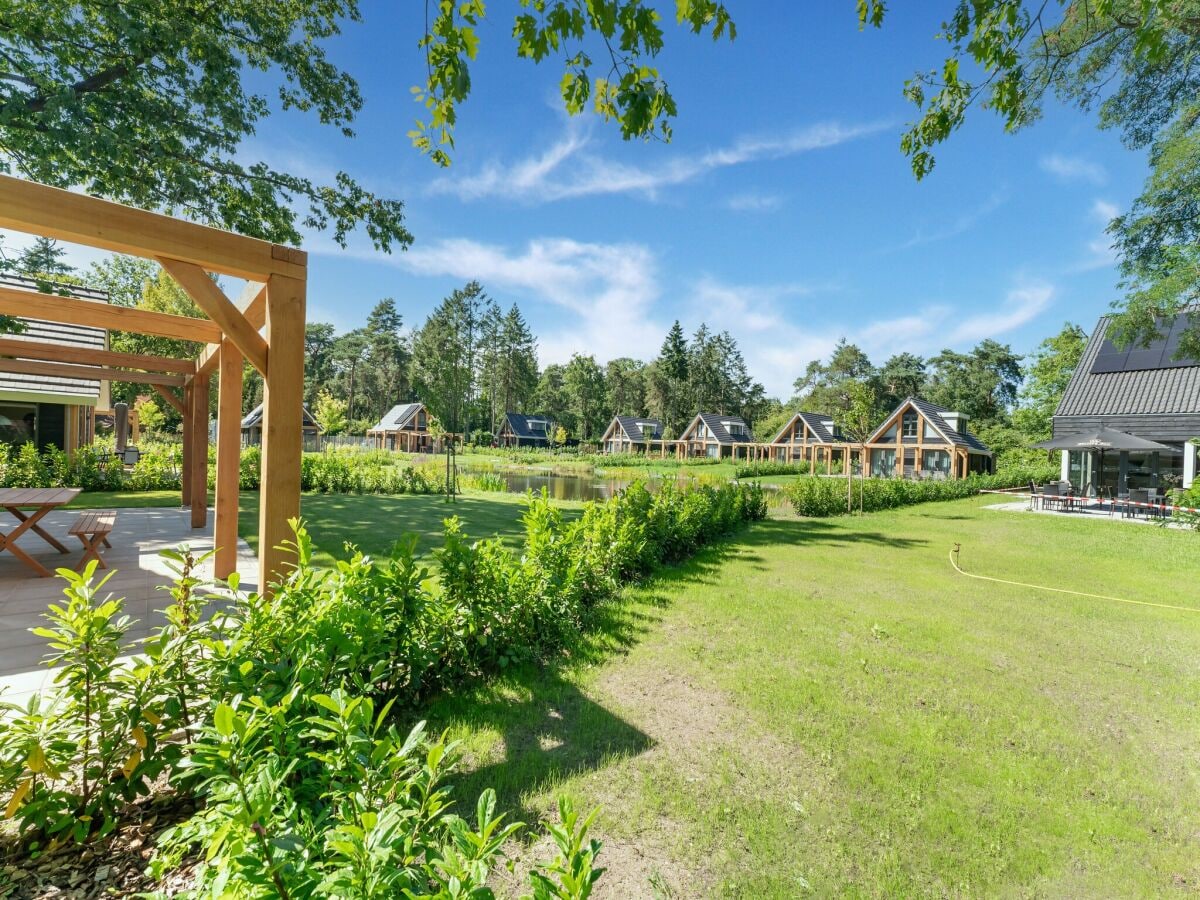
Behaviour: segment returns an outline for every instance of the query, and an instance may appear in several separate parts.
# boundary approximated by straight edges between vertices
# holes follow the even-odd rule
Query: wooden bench
[[[84,547],[84,555],[75,570],[82,571],[90,559],[96,559],[100,569],[108,568],[99,553],[101,545],[111,547],[108,537],[115,525],[116,512],[109,510],[97,510],[82,513],[71,526],[68,533],[79,538]]]

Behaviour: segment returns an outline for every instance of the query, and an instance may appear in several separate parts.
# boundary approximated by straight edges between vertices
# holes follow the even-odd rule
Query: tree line
[[[789,401],[767,397],[764,386],[752,377],[734,336],[700,325],[689,338],[677,320],[668,330],[657,356],[648,362],[624,356],[601,364],[593,355],[575,353],[568,362],[539,368],[536,337],[516,303],[503,310],[475,280],[447,295],[416,330],[408,331],[393,298],[377,301],[362,326],[339,334],[331,323],[307,323],[304,400],[325,434],[363,434],[393,405],[421,400],[445,430],[485,443],[498,433],[508,410],[548,416],[572,438],[591,443],[599,439],[614,414],[661,419],[668,439],[678,437],[698,410],[742,417],[766,441],[798,410],[831,415],[853,438],[870,431],[907,396],[916,396],[968,415],[973,430],[994,449],[1003,450],[1049,437],[1052,413],[1081,355],[1087,334],[1069,322],[1025,359],[1006,344],[987,338],[966,353],[947,349],[928,357],[902,351],[877,366],[859,346],[842,339],[827,359],[811,361],[795,381]],[[49,281],[84,284],[107,291],[113,304],[187,316],[203,315],[186,293],[153,262],[114,255],[80,275],[64,260],[64,251],[53,240],[39,239],[19,254],[6,258],[0,246],[0,268]],[[138,405],[144,425],[170,430],[178,424],[178,413],[138,385],[114,382],[112,400]],[[114,350],[175,357],[198,355],[198,343],[114,331],[109,339]],[[247,366],[242,407],[248,411],[262,400],[262,378]]]

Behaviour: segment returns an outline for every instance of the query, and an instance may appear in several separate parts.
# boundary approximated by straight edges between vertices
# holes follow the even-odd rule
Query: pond
[[[598,472],[576,473],[559,473],[531,470],[502,470],[489,472],[489,475],[503,479],[509,492],[522,494],[528,491],[541,492],[544,488],[552,499],[572,501],[606,500],[638,479],[608,476]],[[691,479],[685,476],[677,479],[657,477],[642,479],[650,490],[657,490],[663,483],[674,482],[684,484]],[[473,474],[471,468],[463,467],[459,471],[465,475]]]

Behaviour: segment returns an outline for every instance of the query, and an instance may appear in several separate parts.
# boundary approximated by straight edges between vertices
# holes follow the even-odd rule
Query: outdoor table
[[[16,528],[6,534],[0,534],[0,551],[7,550],[41,577],[50,577],[52,573],[47,568],[16,545],[16,540],[27,531],[32,531],[64,555],[70,553],[69,549],[39,526],[38,522],[51,511],[72,501],[81,491],[77,488],[59,488],[37,489],[9,488],[0,490],[0,505],[16,518],[19,523]],[[33,510],[28,515],[24,510]]]

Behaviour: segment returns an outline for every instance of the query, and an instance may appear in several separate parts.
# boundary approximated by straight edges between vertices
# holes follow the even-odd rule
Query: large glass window
[[[37,443],[37,406],[33,404],[20,404],[6,403],[0,405],[0,441],[7,444],[18,447],[27,442]]]
[[[896,453],[894,449],[872,449],[871,454],[871,475],[875,477],[892,477],[895,473]]]
[[[951,470],[951,463],[950,452],[943,450],[924,450],[922,457],[922,470],[931,474],[939,474],[949,475]]]
[[[913,410],[907,410],[902,417],[902,435],[905,440],[913,439],[914,441],[917,437],[919,424],[918,419],[918,414]]]

